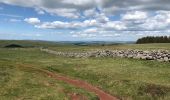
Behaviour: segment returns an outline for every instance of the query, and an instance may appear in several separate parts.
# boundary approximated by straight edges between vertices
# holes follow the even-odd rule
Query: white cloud
[[[167,30],[170,25],[170,15],[169,11],[157,11],[156,13],[151,16],[148,16],[148,17],[144,19],[140,19],[139,17],[133,17],[133,21],[131,16],[131,20],[126,20],[112,21],[104,14],[102,13],[96,15],[95,18],[82,21],[71,21],[66,22],[62,21],[42,22],[39,19],[36,19],[37,20],[39,20],[35,23],[27,19],[28,20],[24,19],[29,23],[35,25],[36,28],[49,29],[57,29],[74,30],[83,30],[78,34],[84,34],[83,36],[85,37],[85,34],[91,34],[101,33],[105,34],[109,36],[109,35],[116,36],[112,34],[111,35],[104,32],[109,32],[118,31],[121,33],[126,33],[126,31],[130,31],[126,34],[129,34],[130,32],[138,34],[138,33],[146,31],[150,31],[151,32],[157,30],[155,31],[160,31]],[[86,35],[88,36],[90,35]],[[35,21],[35,19],[34,20]]]
[[[107,7],[102,9],[103,12],[107,15],[114,15],[116,11],[120,10],[122,9],[115,6],[110,6],[112,7]]]
[[[80,31],[73,31],[71,32],[72,36],[72,37],[81,38],[101,38],[105,37],[108,38],[119,37],[122,35],[120,34],[116,31],[108,31],[97,28],[89,28],[91,29],[87,29]]]
[[[82,23],[84,27],[85,25],[85,27],[92,26],[97,26],[98,24],[98,22],[94,19],[90,20],[86,20]]]
[[[125,20],[140,20],[145,19],[149,16],[148,15],[146,12],[138,11],[133,11],[129,12],[125,13],[127,14],[122,15],[122,19]]]
[[[9,19],[10,22],[21,22],[21,20],[19,19]]]
[[[83,14],[87,17],[96,17],[98,14],[94,8],[92,9],[85,10]]]
[[[126,24],[120,21],[109,21],[111,22],[107,22],[107,23],[102,25],[102,28],[110,30],[123,30],[127,29],[126,25],[124,25]]]
[[[46,13],[41,9],[39,8],[35,8],[35,10],[38,14],[42,15]]]
[[[73,31],[71,32],[72,36],[72,37],[83,38],[93,38],[97,36],[98,36],[98,34],[99,30],[96,28],[88,28],[90,29],[86,29],[79,31]]]
[[[41,9],[42,10],[38,13],[44,13],[41,11],[45,11],[51,14],[55,14],[69,18],[79,18],[82,12],[86,11],[90,9],[98,8],[101,12],[103,12],[107,15],[114,15],[115,12],[128,11],[149,11],[166,10],[170,10],[170,1],[168,0],[73,0],[36,0],[36,3],[35,0],[29,0],[29,2],[27,2],[23,0],[0,0],[1,4],[2,3],[21,6],[25,7],[29,7]],[[70,9],[74,9],[76,11],[70,11]],[[133,17],[131,18],[136,18],[138,19],[140,17]],[[59,8],[60,10],[60,11],[58,10]],[[142,16],[145,17],[145,16],[146,15]],[[90,13],[89,11],[88,13]],[[73,16],[74,15],[76,16]]]
[[[78,21],[68,22],[57,21],[49,22],[42,22],[42,23],[35,26],[36,28],[49,29],[76,29],[90,27],[96,27],[98,24],[96,20],[86,20],[82,22]]]
[[[109,21],[109,19],[104,13],[100,13],[102,14],[98,14],[96,17],[96,20],[100,23],[105,23]]]
[[[67,4],[75,5],[78,6],[82,6],[93,5],[95,1],[96,0],[74,0],[74,2],[71,0],[62,0],[62,3]]]
[[[65,17],[70,18],[79,18],[80,16],[80,12],[91,8],[94,8],[95,6],[93,2],[93,0],[73,0],[75,1],[69,0],[49,0],[51,1],[47,0],[36,0],[36,3],[35,0],[29,0],[29,2],[18,0],[0,0],[0,3],[3,3],[12,5],[16,5],[24,7],[31,7],[37,9],[41,9],[41,10],[37,12],[43,14],[43,11],[50,13],[52,15],[56,15]]]
[[[35,25],[40,24],[40,20],[37,18],[25,18],[24,21],[30,24]]]
[[[34,26],[37,28],[48,29],[76,29],[87,28],[90,29],[86,31],[95,31],[95,29],[100,28],[104,30],[126,30],[127,28],[126,24],[120,21],[110,21],[103,23],[101,23],[101,22],[94,19],[90,20],[86,20],[82,22],[78,21],[74,22],[65,22],[59,21],[47,22],[43,22],[40,24]],[[33,24],[32,21],[28,20],[30,21],[26,21],[29,23],[34,25],[35,24],[37,23],[35,23]],[[90,27],[95,27],[91,29]],[[39,20],[38,23],[40,22]]]
[[[84,33],[97,33],[98,31],[98,29],[96,28],[90,28],[85,30],[84,29]]]
[[[77,27],[81,24],[76,24],[67,22],[55,21],[53,22],[45,22],[40,25],[35,26],[38,28],[51,29],[72,29]],[[74,25],[73,26],[73,24],[74,24]]]
[[[79,32],[74,32],[76,33],[72,33],[72,37],[79,38],[92,38],[98,36],[96,34],[92,34]]]
[[[107,34],[102,34],[103,37],[118,37],[122,35],[117,33],[111,34],[105,33]]]
[[[164,30],[168,29],[169,26],[170,28],[170,11],[157,11],[155,16],[147,18],[143,23],[144,24],[139,25],[142,29],[147,30]]]
[[[138,34],[138,36],[144,36],[144,33],[148,35],[153,32],[153,34],[158,35],[158,30],[160,35],[161,32],[170,33],[166,31],[170,28],[170,0],[35,0],[31,0],[27,1],[21,0],[0,0],[0,3],[3,3],[11,5],[16,5],[18,6],[34,8],[38,14],[42,14],[48,13],[53,16],[58,16],[65,17],[63,21],[59,20],[55,21],[41,21],[37,18],[25,18],[24,21],[28,23],[33,25],[37,28],[48,29],[57,29],[55,30],[62,29],[71,31],[76,30],[79,32],[74,32],[73,37],[95,37],[98,35],[105,37],[119,37],[122,33],[123,35],[133,33],[133,34]],[[22,17],[22,16],[6,14],[0,14],[0,16],[15,17],[10,19],[11,22],[16,22],[20,20],[16,20]],[[1,6],[0,9],[4,9]]]
[[[52,14],[50,15],[56,15],[68,18],[72,18],[75,19],[80,17],[80,15],[78,11],[76,10],[78,9],[75,9],[71,8],[73,9],[69,8],[58,8],[56,9],[44,9],[50,13]]]

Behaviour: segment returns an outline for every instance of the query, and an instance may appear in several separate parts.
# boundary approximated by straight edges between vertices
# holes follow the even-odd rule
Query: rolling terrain
[[[117,50],[127,49],[150,50],[157,50],[159,49],[170,50],[170,44],[128,44],[100,45],[95,45],[79,46],[72,44],[71,45],[39,41],[0,41],[0,88],[1,86],[0,95],[0,100],[12,100],[10,99],[18,100],[29,99],[38,100],[42,99],[47,100],[67,100],[72,99],[75,95],[86,100],[98,100],[99,98],[95,92],[84,89],[68,83],[61,80],[57,80],[48,76],[44,73],[28,67],[32,66],[35,68],[44,70],[63,76],[68,77],[71,79],[81,80],[90,84],[99,89],[104,91],[109,94],[119,99],[128,100],[170,100],[170,63],[168,62],[149,61],[137,59],[123,58],[116,57],[116,58],[103,57],[101,58],[75,58],[59,56],[40,51],[40,47],[47,48],[57,51],[73,52],[77,52],[102,49]],[[10,44],[22,45],[24,48],[5,48],[3,47]]]

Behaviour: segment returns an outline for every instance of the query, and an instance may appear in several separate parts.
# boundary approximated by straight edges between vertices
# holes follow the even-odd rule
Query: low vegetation
[[[16,44],[11,44],[4,46],[4,48],[22,48],[23,46]]]
[[[4,100],[8,100],[15,99],[15,100],[22,99],[36,99],[65,100],[70,99],[68,93],[75,93],[85,95],[90,100],[96,99],[96,96],[94,94],[79,88],[72,86],[61,81],[55,80],[39,72],[29,69],[25,68],[19,64],[27,65],[28,66],[32,66],[43,69],[48,70],[54,73],[58,73],[69,77],[86,81],[121,99],[126,100],[170,100],[170,63],[168,62],[148,61],[136,59],[124,58],[110,58],[106,57],[100,58],[73,58],[58,56],[44,52],[42,52],[37,48],[17,48],[13,49],[5,48],[0,48],[0,79],[0,99]],[[170,49],[169,44],[138,44],[136,45],[132,44],[127,45],[91,46],[54,46],[56,47],[49,46],[50,49],[58,51],[64,50],[65,51],[79,51],[99,49],[142,49],[146,50],[161,49]]]
[[[76,87],[54,79],[49,77],[45,74],[41,72],[25,67],[23,66],[29,66],[35,64],[27,64],[23,62],[33,59],[32,58],[32,57],[39,56],[35,50],[31,49],[28,50],[24,49],[12,49],[0,49],[0,96],[0,100],[29,100],[69,100],[71,99],[71,95],[75,95],[74,94],[83,96],[90,100],[97,100],[97,96],[93,93],[84,90]],[[23,65],[22,67],[22,63],[24,63]],[[35,66],[38,67],[40,66]]]

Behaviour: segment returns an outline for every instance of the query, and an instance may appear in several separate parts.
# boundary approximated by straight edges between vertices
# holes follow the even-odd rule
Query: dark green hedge
[[[146,36],[148,37],[143,37],[137,40],[136,42],[137,44],[148,43],[170,43],[170,35],[169,37],[167,36]]]

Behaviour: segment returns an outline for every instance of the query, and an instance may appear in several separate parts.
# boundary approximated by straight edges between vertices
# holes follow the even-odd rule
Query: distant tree
[[[8,44],[10,45],[6,45],[5,48],[22,48],[22,46],[17,44]]]
[[[170,43],[170,35],[169,37],[167,36],[146,36],[148,37],[143,37],[138,39],[136,42],[137,44],[148,43]]]

